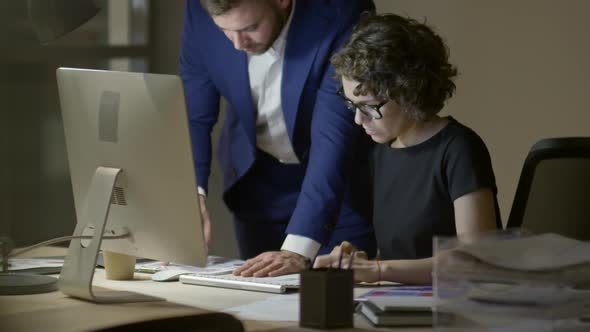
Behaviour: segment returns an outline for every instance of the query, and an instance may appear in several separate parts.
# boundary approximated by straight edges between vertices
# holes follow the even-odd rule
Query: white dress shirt
[[[271,47],[263,54],[248,56],[248,66],[249,78],[253,103],[257,107],[256,136],[258,148],[273,156],[282,163],[291,164],[299,163],[288,134],[282,107],[281,88],[286,39],[291,22],[295,6],[294,0],[288,20],[280,34]],[[316,255],[320,247],[318,242],[300,235],[288,234],[281,248],[283,250],[294,252],[311,259]]]
[[[288,20],[280,34],[270,48],[264,53],[256,55],[248,55],[248,66],[249,80],[253,102],[257,109],[256,136],[257,148],[273,156],[282,163],[289,164],[296,164],[300,163],[295,153],[289,137],[282,108],[281,88],[286,39],[294,11],[295,5],[295,0],[293,0]],[[297,253],[309,259],[313,259],[319,250],[321,245],[316,241],[300,235],[288,234],[281,249]],[[206,195],[205,189],[198,187],[199,194]]]
[[[256,143],[258,148],[273,156],[282,163],[295,164],[299,163],[288,134],[281,103],[281,87],[286,38],[294,10],[292,9],[288,20],[280,34],[270,48],[264,53],[257,55],[248,55],[248,69],[251,92],[253,103],[257,108],[256,135]]]

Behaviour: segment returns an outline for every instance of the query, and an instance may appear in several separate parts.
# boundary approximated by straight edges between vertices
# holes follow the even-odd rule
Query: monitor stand
[[[59,289],[66,295],[98,303],[118,303],[160,301],[164,299],[127,291],[105,291],[93,290],[92,283],[98,256],[108,216],[113,188],[122,169],[102,167],[98,167],[92,179],[86,200],[85,210],[81,215],[85,220],[78,220],[73,236],[81,236],[89,224],[94,226],[94,234],[87,246],[83,246],[81,238],[71,240],[67,255],[58,282]]]

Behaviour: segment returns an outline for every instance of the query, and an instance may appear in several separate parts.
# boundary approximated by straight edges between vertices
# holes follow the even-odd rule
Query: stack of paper
[[[396,286],[376,289],[364,295],[357,299],[360,303],[358,309],[371,323],[377,326],[413,326],[432,325],[433,321],[432,309],[433,305],[432,287],[428,286]]]
[[[525,237],[493,241],[495,240],[491,239],[458,247],[457,250],[473,256],[484,262],[500,267],[522,271],[542,271],[566,268],[572,266],[586,263],[590,263],[590,243],[569,238],[557,234],[549,233]]]
[[[56,257],[54,258],[13,258],[9,259],[9,272],[21,272],[43,274],[55,274],[60,273],[62,267],[64,263],[64,257]]]
[[[473,286],[468,295],[471,300],[499,304],[509,304],[533,307],[562,305],[578,301],[590,300],[590,292],[587,288],[590,277],[590,243],[571,239],[560,235],[548,233],[521,238],[509,239],[495,241],[487,240],[457,247],[452,257],[455,261],[441,268],[440,273],[455,271],[458,281],[469,281]]]
[[[509,328],[525,321],[545,321],[546,326],[553,326],[556,321],[573,323],[585,316],[590,304],[590,243],[581,241],[550,233],[520,237],[507,237],[505,232],[464,243],[456,239],[448,240],[449,244],[436,243],[434,276],[436,288],[437,306],[435,312],[448,312],[461,315],[483,326]]]
[[[192,274],[208,275],[210,276],[228,274],[245,262],[240,260],[209,255],[207,265],[203,267],[198,267],[173,263],[172,262],[166,263],[159,261],[154,261],[142,263],[137,263],[135,267],[135,272],[152,273],[151,279],[155,281],[178,281],[181,275]]]

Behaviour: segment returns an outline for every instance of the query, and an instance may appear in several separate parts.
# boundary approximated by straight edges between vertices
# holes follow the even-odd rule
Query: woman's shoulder
[[[485,142],[477,132],[471,128],[461,123],[455,119],[449,116],[449,123],[446,128],[443,136],[443,140],[447,141],[448,147],[452,147],[461,150],[467,148],[476,148],[480,149],[483,148],[487,150]]]

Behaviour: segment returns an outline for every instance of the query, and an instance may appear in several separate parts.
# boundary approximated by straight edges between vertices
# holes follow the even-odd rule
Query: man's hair
[[[354,28],[349,41],[331,59],[337,75],[360,83],[353,92],[355,96],[371,94],[380,100],[393,100],[414,118],[418,120],[425,120],[437,113],[443,108],[445,100],[451,97],[455,89],[453,79],[457,74],[457,69],[448,62],[449,52],[443,40],[428,26],[415,20],[392,14],[377,14],[365,13]]]
[[[243,0],[200,0],[202,7],[212,16],[216,16],[221,15],[226,12],[240,5]]]

